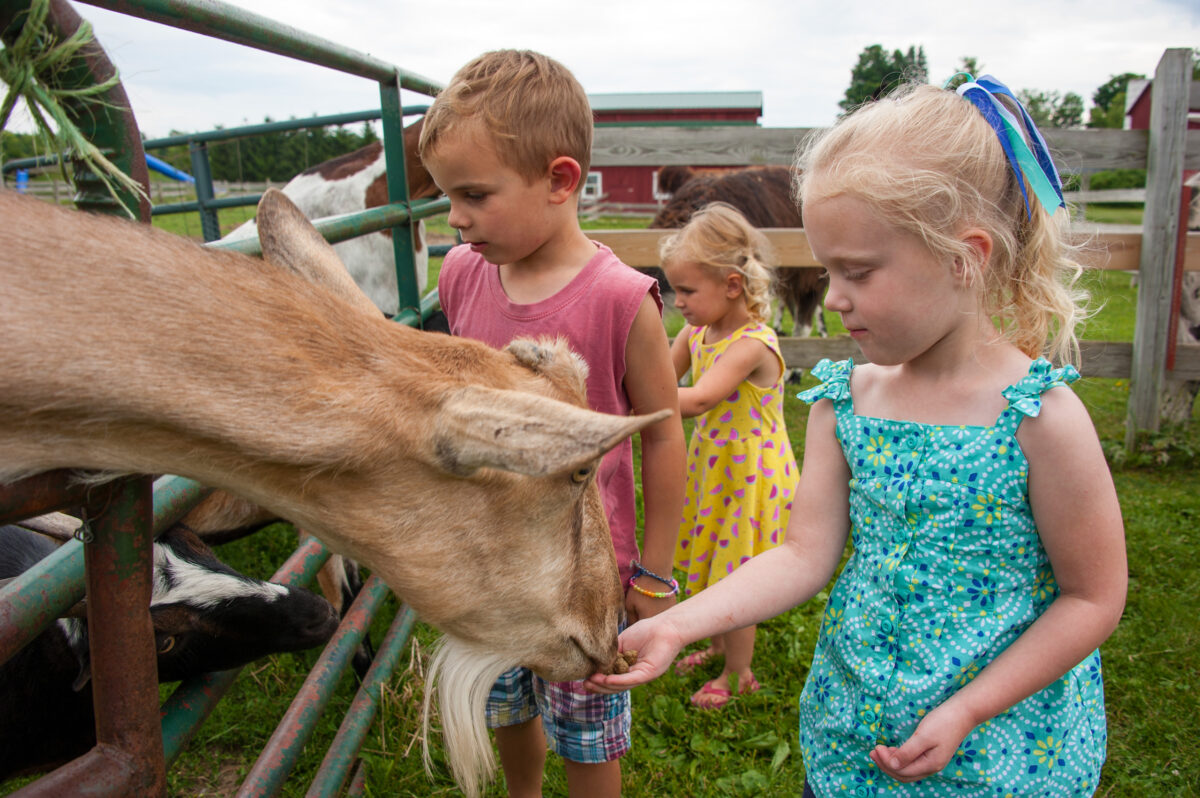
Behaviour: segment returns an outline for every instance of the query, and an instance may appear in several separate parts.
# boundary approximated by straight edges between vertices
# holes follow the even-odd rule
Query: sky
[[[966,55],[1015,90],[1077,92],[1089,107],[1093,91],[1113,75],[1130,72],[1152,75],[1166,47],[1200,48],[1200,0],[999,0],[986,4],[963,0],[907,0],[900,2],[785,0],[608,0],[599,4],[567,0],[433,0],[238,0],[233,4],[383,60],[444,85],[459,66],[483,51],[504,48],[534,49],[554,57],[571,69],[588,93],[727,91],[762,91],[764,127],[822,127],[833,123],[860,52],[877,43],[889,51],[923,45],[933,83],[949,77]],[[368,80],[81,4],[76,5],[121,73],[143,135],[151,137],[298,117],[360,111],[379,106],[378,86]],[[404,104],[427,104],[428,98],[405,91]]]

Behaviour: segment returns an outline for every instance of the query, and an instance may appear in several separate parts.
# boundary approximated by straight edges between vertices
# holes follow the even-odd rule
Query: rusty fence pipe
[[[6,662],[40,634],[44,628],[81,600],[85,596],[83,546],[77,539],[64,544],[0,590],[0,663]]]
[[[341,790],[374,719],[379,703],[382,686],[391,679],[396,663],[406,644],[416,619],[416,613],[405,604],[396,615],[332,743],[307,793],[305,798],[335,798]]]
[[[157,722],[158,684],[155,641],[149,610],[152,587],[152,478],[137,475],[114,482],[111,504],[94,525],[94,539],[84,545],[88,587],[88,619],[97,742],[100,747],[113,746],[130,758],[134,777],[124,795],[165,795],[165,769],[161,736]]]
[[[157,724],[158,684],[153,633],[148,609],[152,584],[152,482],[149,476],[123,477],[104,486],[107,500],[92,524],[92,540],[84,545],[87,576],[89,633],[93,697],[96,717],[97,746],[89,753],[56,770],[15,794],[24,798],[69,795],[110,796],[161,796],[167,791],[161,736]]]
[[[77,507],[87,502],[88,494],[95,486],[81,484],[77,478],[81,472],[61,468],[0,486],[0,523],[10,523],[61,509],[65,507]]]
[[[237,798],[258,798],[277,795],[288,775],[294,767],[315,726],[336,687],[339,676],[345,670],[378,608],[389,592],[385,583],[376,575],[371,575],[348,611],[333,638],[311,671],[237,793]]]
[[[194,507],[213,490],[193,480],[173,475],[161,477],[154,482],[154,533],[156,538],[181,519]]]
[[[208,674],[181,683],[164,703],[160,712],[165,757],[168,764],[175,760],[241,672],[242,667]],[[272,577],[271,581],[290,586],[307,587],[330,556],[329,550],[317,538],[307,537]]]

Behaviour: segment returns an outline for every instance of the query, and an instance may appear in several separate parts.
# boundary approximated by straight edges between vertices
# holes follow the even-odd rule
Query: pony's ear
[[[373,317],[380,317],[380,312],[352,279],[332,247],[290,199],[280,190],[269,187],[260,200],[257,210],[257,225],[264,259],[289,270],[323,287]]]

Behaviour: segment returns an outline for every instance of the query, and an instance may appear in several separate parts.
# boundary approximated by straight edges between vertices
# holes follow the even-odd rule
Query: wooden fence
[[[1126,377],[1131,380],[1128,433],[1159,428],[1161,397],[1169,382],[1200,380],[1200,345],[1173,345],[1180,284],[1184,272],[1200,272],[1200,234],[1181,235],[1182,170],[1200,170],[1200,131],[1186,129],[1188,106],[1200,107],[1200,88],[1191,83],[1191,50],[1180,48],[1165,51],[1153,81],[1153,112],[1150,130],[1043,130],[1062,173],[1083,175],[1111,169],[1148,169],[1144,221],[1140,232],[1113,232],[1098,228],[1088,233],[1087,266],[1138,271],[1137,319],[1134,343],[1083,341],[1083,373],[1091,376]],[[710,166],[785,165],[792,163],[797,146],[817,130],[804,128],[683,128],[651,127],[643,128],[596,128],[591,162],[596,166]],[[613,231],[588,233],[612,247],[622,259],[634,266],[657,265],[657,240],[662,231]],[[786,339],[781,343],[790,366],[810,367],[823,357],[841,358],[858,351],[848,339]],[[770,231],[783,266],[804,267],[817,265],[801,229]]]

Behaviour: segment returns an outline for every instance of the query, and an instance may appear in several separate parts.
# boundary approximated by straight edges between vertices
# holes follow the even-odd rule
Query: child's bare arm
[[[627,342],[625,387],[632,404],[632,412],[640,414],[668,408],[675,411],[674,415],[641,431],[644,528],[642,561],[647,569],[668,577],[672,571],[675,543],[684,500],[685,446],[677,399],[677,384],[665,332],[655,302],[647,295],[637,313]],[[656,614],[672,605],[674,600],[651,598],[631,589],[627,594],[627,606],[631,622]],[[654,592],[661,592],[665,587],[645,577],[639,585]]]
[[[825,399],[813,406],[807,429],[804,462],[784,543],[749,560],[724,579],[661,614],[630,627],[620,637],[621,650],[636,649],[640,656],[627,674],[592,676],[588,687],[596,692],[618,692],[652,680],[665,671],[683,646],[700,639],[758,623],[812,598],[830,581],[842,556],[849,529],[849,470],[835,435],[835,416],[830,402]]]
[[[773,368],[774,379],[765,381],[769,383],[778,379],[780,370],[776,356],[763,342],[749,338],[744,338],[731,343],[716,361],[693,387],[679,388],[679,403],[682,416],[688,418],[698,416],[710,410],[731,395],[740,384],[758,372]]]
[[[692,331],[692,327],[686,324],[671,344],[671,356],[677,382],[689,371],[691,364],[691,358],[689,346],[689,337]]]
[[[912,781],[941,770],[970,730],[1062,677],[1111,635],[1120,617],[1126,596],[1127,572],[1123,524],[1115,489],[1091,422],[1082,403],[1070,390],[1056,389],[1044,394],[1041,416],[1024,420],[1017,437],[1029,463],[1030,500],[1038,531],[1051,562],[1060,593],[1048,610],[970,683],[928,715],[911,738],[898,748],[880,748],[872,755],[881,768],[900,781]]]

